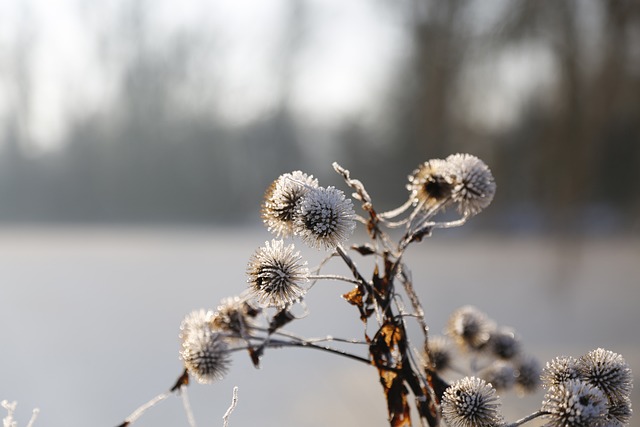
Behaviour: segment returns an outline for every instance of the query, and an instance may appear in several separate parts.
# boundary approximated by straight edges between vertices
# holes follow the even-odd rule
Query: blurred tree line
[[[76,114],[62,149],[34,154],[23,126],[29,107],[30,82],[27,77],[29,37],[16,47],[11,62],[17,90],[9,118],[0,129],[0,221],[116,222],[176,222],[255,221],[263,189],[279,174],[300,168],[317,176],[327,184],[339,184],[329,165],[335,159],[366,183],[373,197],[388,209],[404,201],[406,176],[422,161],[464,151],[479,156],[491,166],[499,186],[494,205],[473,222],[479,228],[561,232],[602,230],[624,232],[640,227],[640,4],[632,0],[591,1],[525,0],[495,3],[488,14],[483,0],[409,1],[379,6],[402,16],[410,43],[408,60],[398,64],[392,87],[380,96],[385,126],[372,126],[365,120],[351,119],[332,129],[312,129],[302,121],[289,101],[295,58],[303,50],[307,10],[304,0],[289,0],[288,21],[289,40],[275,59],[280,65],[279,96],[271,113],[242,126],[230,124],[210,110],[176,108],[176,91],[203,50],[210,48],[204,28],[189,29],[161,46],[150,43],[143,2],[132,2],[115,30],[101,33],[104,58],[118,62],[122,70],[117,97],[107,110],[91,115]],[[501,75],[490,68],[509,52],[525,53],[533,46],[546,54],[552,71],[551,80],[517,101],[515,118],[506,125],[488,125],[469,111],[483,109],[483,82],[499,88]],[[469,79],[478,68],[490,70],[481,80]],[[309,137],[316,132],[324,132],[324,137]]]

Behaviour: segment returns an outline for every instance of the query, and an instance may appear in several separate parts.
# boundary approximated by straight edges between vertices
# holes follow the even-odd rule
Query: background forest
[[[328,165],[336,159],[364,180],[382,205],[394,206],[406,196],[384,183],[388,176],[399,182],[421,161],[460,151],[473,153],[489,163],[500,186],[493,207],[470,226],[499,231],[639,233],[640,224],[640,84],[640,5],[633,1],[356,1],[351,3],[291,0],[225,5],[220,2],[187,2],[177,10],[172,3],[135,0],[103,2],[3,2],[0,20],[0,220],[6,222],[210,223],[251,219],[260,197],[271,177],[297,168],[337,183]]]

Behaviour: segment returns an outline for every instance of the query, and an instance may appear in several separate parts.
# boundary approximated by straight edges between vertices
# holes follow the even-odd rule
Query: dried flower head
[[[541,368],[539,363],[536,358],[529,356],[522,356],[513,362],[517,372],[516,385],[521,393],[528,393],[535,392],[540,385]]]
[[[259,309],[254,307],[246,300],[237,296],[233,296],[222,300],[211,320],[212,327],[217,330],[230,333],[242,337],[251,329],[256,326],[255,317],[260,313]]]
[[[582,377],[588,382],[600,388],[607,396],[610,400],[618,400],[628,396],[631,392],[633,381],[632,373],[630,368],[622,356],[616,353],[600,348],[598,348],[581,357],[578,362],[579,369]]]
[[[451,367],[453,357],[451,345],[450,341],[446,337],[440,336],[436,336],[429,339],[429,356],[428,360],[432,363],[429,368],[441,373]]]
[[[294,220],[298,204],[301,199],[310,189],[318,186],[318,181],[312,175],[308,175],[300,171],[294,171],[282,175],[271,184],[265,192],[261,213],[264,222],[267,226],[268,230],[273,233],[278,237],[287,237],[293,233]]]
[[[451,427],[481,427],[496,426],[502,424],[502,417],[499,412],[500,404],[494,388],[483,380],[475,377],[466,377],[457,381],[447,388],[443,394],[441,406],[443,419]]]
[[[562,356],[554,358],[552,361],[546,363],[546,365],[541,374],[541,379],[543,387],[548,388],[570,380],[580,378],[580,373],[578,367],[577,360],[573,357]]]
[[[409,181],[407,188],[410,192],[410,197],[415,205],[421,205],[427,210],[439,203],[445,204],[450,198],[453,187],[451,177],[449,171],[449,163],[441,159],[432,159],[422,164],[408,177]]]
[[[547,425],[551,427],[572,427],[595,426],[600,425],[604,420],[607,413],[607,399],[601,389],[579,379],[573,379],[550,387],[545,396],[542,406],[542,411],[547,412],[546,417],[550,420]]]
[[[512,363],[501,360],[496,360],[480,372],[479,376],[487,382],[493,385],[498,390],[507,390],[513,387],[516,382],[516,380],[518,373]]]
[[[511,359],[520,353],[521,343],[519,338],[511,328],[501,327],[491,331],[488,344],[489,351],[496,356],[503,359]]]
[[[467,305],[460,308],[453,312],[448,320],[447,329],[447,334],[451,337],[463,348],[468,348],[474,350],[480,350],[486,345],[489,339],[491,331],[494,329],[494,325],[486,315],[475,307]]]
[[[458,204],[458,210],[469,215],[474,215],[480,212],[490,204],[495,194],[496,186],[492,173],[486,164],[478,158],[469,154],[455,154],[447,157],[447,161],[453,178],[453,188],[451,194],[453,201]]]
[[[629,424],[630,419],[632,415],[632,407],[631,400],[627,397],[611,402],[610,400],[607,413],[605,417],[605,421],[604,425],[617,426],[624,426]]]
[[[192,312],[185,317],[180,327],[180,338],[181,342],[180,357],[183,361],[186,369],[199,383],[206,384],[222,378],[227,371],[230,362],[227,343],[224,336],[211,328],[211,321],[213,317],[213,311],[198,310]]]
[[[351,200],[346,198],[343,192],[333,187],[319,187],[309,191],[300,203],[295,223],[295,231],[309,246],[331,250],[349,238],[355,229],[355,214]]]
[[[283,240],[272,240],[271,243],[267,242],[253,254],[249,262],[247,271],[250,290],[262,305],[282,308],[299,300],[307,292],[300,285],[308,280],[309,271],[299,252],[295,252],[295,246],[292,244],[285,246]]]

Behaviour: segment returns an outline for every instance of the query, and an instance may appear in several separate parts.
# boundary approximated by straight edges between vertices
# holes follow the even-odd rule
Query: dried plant
[[[191,377],[201,383],[211,383],[225,375],[230,368],[230,353],[246,351],[256,368],[267,350],[278,348],[310,348],[330,353],[372,366],[377,372],[387,404],[388,422],[392,427],[411,426],[417,412],[419,425],[435,427],[443,422],[452,427],[518,426],[538,417],[547,417],[549,426],[627,425],[631,415],[630,393],[632,386],[631,371],[622,356],[599,348],[579,358],[560,357],[549,362],[543,370],[535,359],[524,352],[520,336],[511,328],[498,324],[474,306],[466,305],[452,313],[447,323],[446,336],[430,336],[422,305],[415,290],[410,271],[404,260],[406,249],[431,235],[435,229],[461,226],[491,203],[497,188],[491,171],[483,161],[469,154],[455,154],[443,159],[432,159],[418,166],[408,178],[408,199],[400,207],[386,212],[378,212],[363,184],[337,163],[332,166],[353,192],[353,198],[360,203],[363,215],[356,215],[352,201],[339,189],[321,186],[313,176],[297,171],[281,175],[267,188],[261,210],[262,221],[277,238],[257,249],[247,262],[247,288],[236,296],[223,299],[216,310],[197,310],[187,315],[180,328],[180,355],[185,370],[172,388],[134,411],[120,426],[130,425],[150,407],[177,391],[185,391]],[[342,281],[354,287],[342,296],[354,309],[363,326],[363,338],[359,341],[331,337],[312,339],[290,333],[284,327],[297,319],[291,309],[311,296],[312,286],[322,280]],[[497,391],[533,392],[542,384],[548,390],[539,410],[510,424],[503,419]],[[298,239],[313,249],[326,251],[327,255],[318,268],[311,269],[292,243],[285,243],[284,238]],[[349,268],[350,277],[321,273],[329,262],[342,262]],[[346,246],[358,222],[365,228],[370,242]],[[357,257],[373,258],[373,270],[366,275],[358,268]],[[331,341],[367,348],[366,354],[331,347]],[[415,322],[420,326],[421,336],[409,339],[406,322]],[[441,220],[445,208],[453,208],[461,215],[455,220]],[[189,422],[194,424],[186,393],[182,393]],[[233,403],[224,420],[225,426],[238,398],[235,389]]]

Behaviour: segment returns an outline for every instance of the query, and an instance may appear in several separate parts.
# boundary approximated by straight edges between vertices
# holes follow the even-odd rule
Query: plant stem
[[[513,423],[505,425],[504,427],[517,427],[538,417],[548,414],[548,412],[542,411],[537,411],[521,419],[516,421]]]
[[[367,358],[360,356],[341,350],[326,346],[318,345],[310,342],[304,341],[297,342],[275,340],[271,340],[268,344],[268,347],[272,347],[276,348],[281,347],[299,347],[310,348],[318,350],[324,351],[342,356],[353,359],[371,366],[371,361]]]
[[[336,250],[337,252],[350,269],[355,278],[358,285],[365,287],[368,291],[370,287],[369,284],[360,273],[355,265],[352,260],[341,245],[337,245]]]
[[[330,275],[311,275],[310,274],[309,279],[314,280],[323,280],[321,279],[332,280],[343,281],[349,283],[357,284],[361,283],[357,280],[342,276],[329,274]]]

